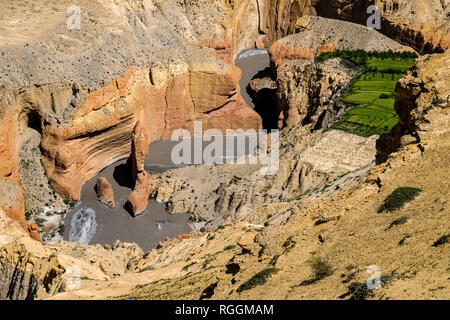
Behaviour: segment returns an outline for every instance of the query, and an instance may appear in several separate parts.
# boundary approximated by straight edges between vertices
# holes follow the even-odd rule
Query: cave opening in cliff
[[[267,49],[247,49],[240,52],[237,57],[234,64],[242,70],[242,75],[240,81],[241,94],[245,102],[259,114],[262,120],[263,129],[270,131],[272,129],[278,129],[278,119],[279,113],[276,106],[276,86],[275,76],[270,66],[270,57]]]
[[[27,126],[32,129],[39,133],[41,136],[42,134],[42,125],[41,118],[38,112],[34,110],[31,110],[27,115]]]
[[[279,129],[279,118],[280,112],[277,105],[276,92],[277,86],[274,75],[270,67],[268,67],[257,73],[252,79],[247,87],[247,93],[251,96],[254,106],[254,110],[261,116],[262,120],[263,129],[265,129],[269,132],[274,129]]]

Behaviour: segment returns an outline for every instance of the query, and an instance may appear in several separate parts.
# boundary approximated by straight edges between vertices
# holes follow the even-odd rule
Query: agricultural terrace
[[[395,92],[396,84],[406,71],[414,65],[414,61],[417,57],[416,53],[406,52],[399,53],[390,51],[386,52],[368,52],[359,50],[355,51],[336,51],[322,54],[317,60],[322,61],[327,59],[339,57],[350,61],[356,65],[363,67],[363,72],[352,80],[349,87],[340,99],[350,108],[339,121],[333,124],[331,128],[366,137],[377,135],[389,132],[398,123],[398,117],[394,110]]]

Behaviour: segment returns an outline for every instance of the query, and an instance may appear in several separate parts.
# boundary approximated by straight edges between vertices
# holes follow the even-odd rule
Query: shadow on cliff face
[[[242,71],[242,76],[239,83],[241,90],[241,94],[245,102],[250,106],[261,116],[263,123],[263,129],[278,129],[278,116],[279,114],[276,102],[276,84],[274,75],[270,67],[270,59],[267,49],[248,49],[240,52],[237,56],[235,63]]]
[[[279,118],[280,110],[278,106],[276,95],[277,87],[274,74],[269,66],[256,74],[252,79],[246,88],[247,92],[252,99],[253,104],[255,105],[254,110],[261,116],[263,123],[263,128],[269,131],[272,129],[279,129]]]
[[[128,167],[126,163],[118,165],[114,168],[113,177],[115,180],[119,185],[119,186],[128,188],[132,190],[135,186],[135,182],[133,181],[132,176]]]
[[[40,134],[41,136],[42,134],[42,123],[41,118],[37,111],[33,110],[32,110],[28,113],[27,118],[27,123],[28,127],[34,130]]]

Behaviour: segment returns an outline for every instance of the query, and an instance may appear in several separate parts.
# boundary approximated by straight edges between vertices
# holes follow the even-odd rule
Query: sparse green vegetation
[[[433,245],[435,247],[442,245],[443,245],[450,242],[450,234],[447,234],[443,236],[438,239]]]
[[[30,219],[33,214],[31,211],[26,211],[25,214],[26,220],[30,220]]]
[[[348,288],[348,292],[340,296],[339,298],[343,299],[350,296],[349,300],[365,300],[368,298],[373,297],[375,290],[369,289],[366,282],[352,282]],[[388,274],[384,275],[381,275],[380,280],[382,286],[386,286],[390,284],[397,276],[393,274]],[[404,275],[399,277],[404,278]]]
[[[36,224],[39,225],[37,226],[42,228],[44,225],[45,221],[46,220],[41,218],[35,217],[34,219]]]
[[[388,196],[378,210],[378,213],[387,212],[391,212],[399,209],[403,207],[406,203],[411,201],[415,199],[422,191],[422,190],[418,188],[408,187],[401,187],[398,188]]]
[[[313,276],[312,278],[301,282],[299,286],[304,286],[313,284],[333,274],[334,272],[330,264],[319,257],[315,257],[309,261],[308,262],[310,265],[312,270]]]
[[[399,218],[394,220],[385,231],[386,231],[396,226],[401,225],[402,225],[408,222],[408,218],[405,216],[403,216]]]
[[[396,83],[408,69],[414,65],[414,59],[418,57],[415,53],[407,52],[366,52],[362,50],[351,51],[343,50],[339,50],[334,52],[323,53],[318,59],[321,61],[331,58],[338,57],[352,61],[356,65],[361,66],[365,68],[365,72],[356,79],[353,80],[347,94],[340,99],[345,103],[353,108],[346,113],[342,119],[334,124],[331,128],[359,135],[365,137],[389,132],[398,123],[398,117],[394,110],[394,103]]]
[[[138,272],[140,273],[153,270],[154,268],[150,266],[149,266],[147,267],[146,267],[142,269],[141,268]]]
[[[268,278],[275,274],[280,270],[276,268],[268,268],[259,272],[247,281],[238,287],[237,292],[239,293],[257,287],[257,286],[265,284]]]
[[[368,59],[379,59],[383,60],[394,59],[414,59],[418,58],[417,54],[412,52],[393,52],[392,50],[386,51],[376,51],[354,50],[337,50],[335,51],[322,53],[317,59],[320,61],[324,61],[328,59],[336,58],[340,58],[348,60],[352,62],[357,65],[364,66],[368,64]],[[387,65],[390,66],[390,64]]]
[[[320,280],[324,278],[333,274],[333,271],[331,266],[325,261],[318,257],[314,257],[310,262],[311,267],[313,271],[315,278]]]
[[[235,245],[229,245],[225,247],[224,247],[223,251],[226,251],[231,250],[235,248]]]

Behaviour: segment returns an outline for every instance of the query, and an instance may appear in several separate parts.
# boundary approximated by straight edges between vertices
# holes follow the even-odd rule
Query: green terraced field
[[[411,68],[414,64],[414,59],[399,59],[401,58],[396,59],[386,58],[388,59],[374,58],[369,58],[368,62],[367,63],[367,67],[372,68],[377,68],[378,71],[382,71],[392,69],[396,69],[402,71],[400,72],[405,72],[407,69]]]
[[[414,65],[414,59],[410,58],[403,59],[399,58],[388,58],[368,57],[366,61],[366,72],[353,81],[350,88],[350,93],[341,99],[345,104],[353,106],[342,119],[335,123],[331,128],[355,134],[366,137],[387,133],[395,126],[398,121],[398,117],[394,110],[395,92],[396,83],[401,78],[403,73]]]

